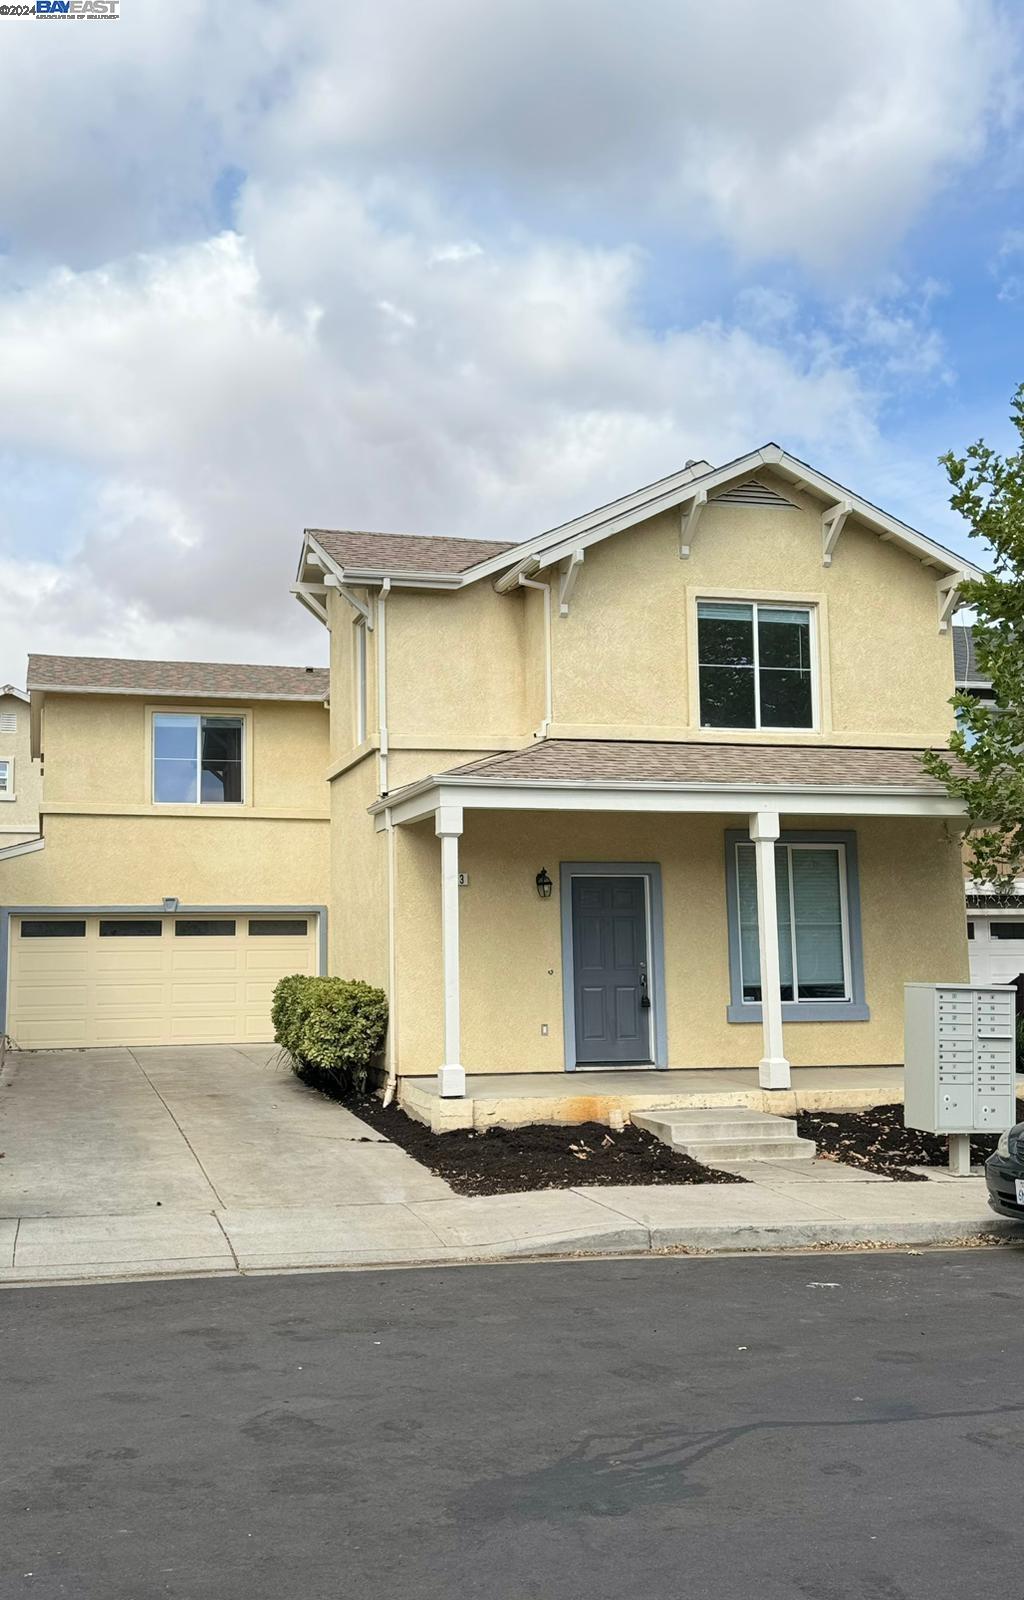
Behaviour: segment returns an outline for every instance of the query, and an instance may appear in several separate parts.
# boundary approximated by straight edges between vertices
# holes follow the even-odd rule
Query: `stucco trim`
[[[785,830],[780,833],[778,844],[797,843],[843,844],[845,851],[846,896],[850,969],[850,1000],[806,1002],[782,1002],[783,1023],[816,1022],[862,1022],[870,1020],[870,1009],[866,1002],[863,958],[857,842],[855,830]],[[726,1009],[729,1023],[762,1023],[762,1004],[743,1000],[740,958],[738,894],[735,845],[750,842],[749,832],[738,829],[728,829],[725,833],[726,894],[730,982],[730,999]]]
[[[225,821],[269,820],[329,822],[330,811],[312,811],[306,808],[279,808],[260,806],[246,806],[235,803],[219,804],[186,804],[132,805],[95,802],[53,802],[40,805],[40,815],[171,818],[201,821],[215,819]]]
[[[285,915],[317,916],[318,921],[317,935],[319,976],[327,976],[328,958],[328,909],[325,905],[295,904],[244,904],[210,905],[179,904],[173,913],[168,913],[162,905],[114,905],[93,904],[68,906],[38,905],[15,905],[0,908],[0,1039],[4,1036],[7,1021],[10,959],[10,926],[12,918],[25,916],[47,918],[60,916],[151,917],[214,915],[227,914],[235,916]]]
[[[653,1066],[665,1070],[668,1065],[667,1019],[662,885],[660,864],[637,862],[560,862],[560,900],[562,957],[564,1071],[569,1072],[602,1070],[589,1064],[579,1065],[576,1059],[575,1002],[571,885],[573,878],[588,876],[621,876],[645,878],[650,945],[649,956],[651,981]],[[633,1070],[620,1064],[610,1065],[609,1070]],[[640,1071],[652,1063],[637,1064]]]

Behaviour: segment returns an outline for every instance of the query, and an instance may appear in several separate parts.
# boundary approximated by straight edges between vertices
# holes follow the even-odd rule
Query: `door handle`
[[[641,972],[639,979],[639,985],[641,993],[641,999],[640,1003],[642,1008],[650,1008],[651,1002],[648,990],[648,986],[647,977],[645,972]]]

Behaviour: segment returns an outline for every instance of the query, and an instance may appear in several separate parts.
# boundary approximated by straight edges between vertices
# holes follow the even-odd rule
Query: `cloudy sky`
[[[995,0],[631,0],[249,0],[245,7],[190,0],[123,0],[117,23],[0,18],[0,630],[0,680],[24,681],[26,650],[322,662],[325,640],[288,594],[304,525],[524,538],[703,455],[715,462],[772,438],[939,539],[969,548],[947,505],[938,452],[981,435],[1008,446],[1007,399],[1024,373],[1024,224],[1020,6]]]

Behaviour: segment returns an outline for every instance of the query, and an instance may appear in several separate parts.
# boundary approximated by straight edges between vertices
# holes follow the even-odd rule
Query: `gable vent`
[[[16,713],[12,712],[6,713],[0,713],[0,733],[15,733],[17,730],[17,718]]]
[[[723,493],[714,497],[715,502],[775,508],[797,509],[795,504],[754,478],[735,486]]]

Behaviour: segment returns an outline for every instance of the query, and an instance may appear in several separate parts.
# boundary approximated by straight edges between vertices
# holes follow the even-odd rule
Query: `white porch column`
[[[790,1065],[784,1054],[775,864],[775,846],[780,834],[780,820],[778,812],[753,813],[749,819],[749,832],[755,851],[763,1033],[763,1055],[759,1065],[759,1083],[764,1088],[781,1089],[791,1087]]]
[[[461,1015],[459,915],[459,839],[463,830],[463,813],[460,807],[439,807],[435,813],[435,831],[441,843],[441,901],[444,1005],[444,1057],[438,1075],[439,1094],[443,1097],[462,1097],[465,1093],[465,1072],[461,1062]]]

